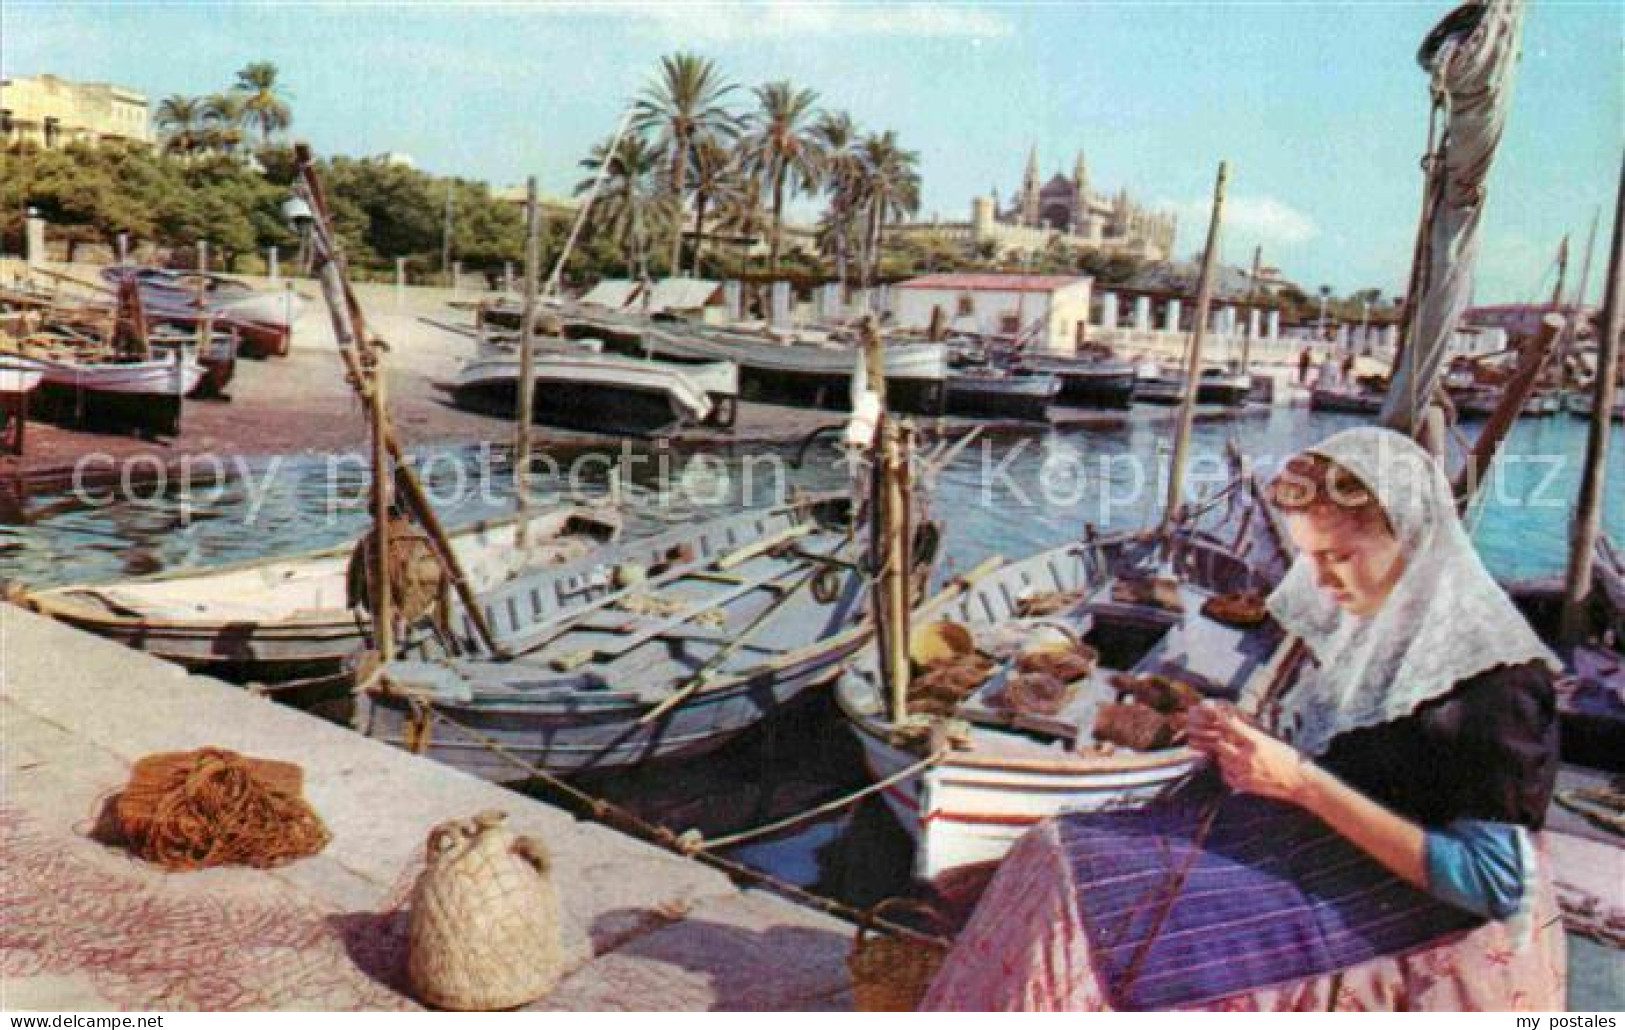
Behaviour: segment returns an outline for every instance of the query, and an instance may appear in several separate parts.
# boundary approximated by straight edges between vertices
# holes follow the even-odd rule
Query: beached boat
[[[1125,361],[1077,359],[1050,357],[1037,357],[1023,360],[1020,368],[1056,376],[1061,384],[1054,403],[1068,406],[1129,409],[1135,399],[1137,376],[1133,365]]]
[[[42,381],[45,371],[45,365],[37,360],[18,354],[0,352],[0,398],[17,398],[25,396],[38,387]]]
[[[25,602],[44,614],[186,667],[236,681],[272,684],[339,676],[346,658],[365,644],[367,620],[352,608],[346,576],[355,543],[288,557],[256,560],[208,568],[190,568],[104,584],[74,585],[25,592]],[[471,581],[482,589],[495,589],[523,568],[580,557],[619,535],[620,521],[614,514],[590,508],[565,506],[529,515],[526,548],[515,547],[517,520],[512,516],[470,524],[453,532],[452,545]]]
[[[306,301],[291,290],[256,290],[242,281],[215,274],[147,267],[115,266],[103,270],[103,279],[115,286],[126,277],[132,277],[139,287],[143,304],[155,319],[197,318],[206,315],[219,328],[237,331],[242,356],[261,358],[288,353],[293,326],[306,307]]]
[[[738,367],[726,362],[684,365],[616,356],[548,350],[533,355],[534,421],[580,429],[621,434],[651,435],[685,425],[731,423],[738,391]],[[521,361],[517,355],[488,355],[468,361],[448,387],[459,406],[511,417],[515,411]]]
[[[947,409],[951,414],[979,416],[1047,423],[1049,408],[1060,391],[1060,377],[1048,374],[1012,374],[996,372],[955,371],[949,376]]]
[[[851,534],[849,500],[827,495],[784,506],[747,512],[620,544],[571,563],[526,574],[480,598],[499,643],[516,658],[453,657],[426,644],[416,654],[384,666],[379,682],[358,699],[356,726],[372,737],[400,744],[425,737],[408,726],[421,705],[484,737],[483,741],[449,728],[431,727],[424,753],[470,773],[498,781],[525,780],[526,772],[485,743],[494,742],[512,756],[558,774],[611,769],[707,753],[764,718],[814,684],[824,682],[870,637],[866,579],[852,563],[862,544]],[[474,639],[467,617],[454,612],[459,642]]]
[[[207,371],[191,351],[179,351],[160,359],[115,359],[57,351],[43,351],[36,355],[44,370],[39,392],[42,413],[78,424],[107,425],[178,434],[184,396],[196,389]]]
[[[958,868],[997,861],[1035,822],[1064,810],[1095,810],[1143,804],[1190,771],[1195,755],[1181,746],[1145,751],[1103,748],[1090,733],[1101,705],[1114,701],[1113,672],[1153,673],[1177,677],[1211,696],[1234,697],[1245,680],[1267,662],[1279,636],[1270,627],[1241,631],[1201,616],[1200,607],[1213,593],[1258,587],[1254,571],[1211,540],[1184,541],[1175,554],[1181,613],[1153,603],[1125,603],[1112,595],[1118,575],[1150,558],[1152,544],[1127,537],[1063,546],[1002,567],[965,586],[951,588],[916,611],[911,623],[918,629],[945,620],[967,628],[978,649],[995,656],[1059,632],[1098,648],[1101,659],[1060,713],[1035,720],[995,701],[1011,670],[1002,666],[957,708],[957,717],[969,721],[968,735],[928,767],[904,776],[925,757],[922,739],[906,745],[887,712],[874,649],[866,649],[841,677],[836,697],[860,743],[868,773],[877,781],[903,776],[882,793],[889,808],[917,844],[914,873],[927,882]],[[1065,599],[1059,608],[1040,618],[1024,618],[1029,603],[1042,598]]]
[[[566,334],[598,337],[616,352],[679,362],[735,362],[740,368],[740,395],[746,399],[843,410],[850,404],[851,379],[858,351],[841,343],[783,342],[762,336],[675,321],[648,323],[628,319],[577,315],[567,320]],[[889,410],[935,416],[944,410],[949,353],[942,343],[892,344],[885,347],[884,360]]]

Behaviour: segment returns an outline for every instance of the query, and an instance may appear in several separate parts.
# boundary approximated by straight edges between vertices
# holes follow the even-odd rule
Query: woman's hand
[[[1186,728],[1191,747],[1215,761],[1226,783],[1234,790],[1301,804],[1306,795],[1308,783],[1308,761],[1296,749],[1251,725],[1231,705],[1205,702],[1189,711]]]

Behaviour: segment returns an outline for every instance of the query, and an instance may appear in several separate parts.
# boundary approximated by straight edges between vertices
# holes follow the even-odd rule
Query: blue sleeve
[[[1426,833],[1425,843],[1428,892],[1438,899],[1462,909],[1501,921],[1519,912],[1528,893],[1528,880],[1533,875],[1532,860],[1523,828],[1512,824],[1464,819]]]

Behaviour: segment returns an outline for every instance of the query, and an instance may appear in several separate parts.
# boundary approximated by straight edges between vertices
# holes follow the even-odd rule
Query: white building
[[[1057,275],[949,274],[927,275],[892,286],[891,311],[898,326],[927,330],[937,311],[950,331],[1014,340],[1021,338],[1030,352],[1072,356],[1086,333],[1091,311],[1092,281],[1089,277]]]

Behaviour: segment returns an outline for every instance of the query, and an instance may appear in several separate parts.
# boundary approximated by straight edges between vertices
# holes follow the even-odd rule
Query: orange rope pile
[[[297,765],[248,758],[224,749],[206,748],[197,751],[151,755],[139,761],[115,807],[116,822],[125,841],[139,857],[177,871],[240,863],[258,868],[274,867],[320,851],[330,839],[329,831],[301,796],[302,772]]]

